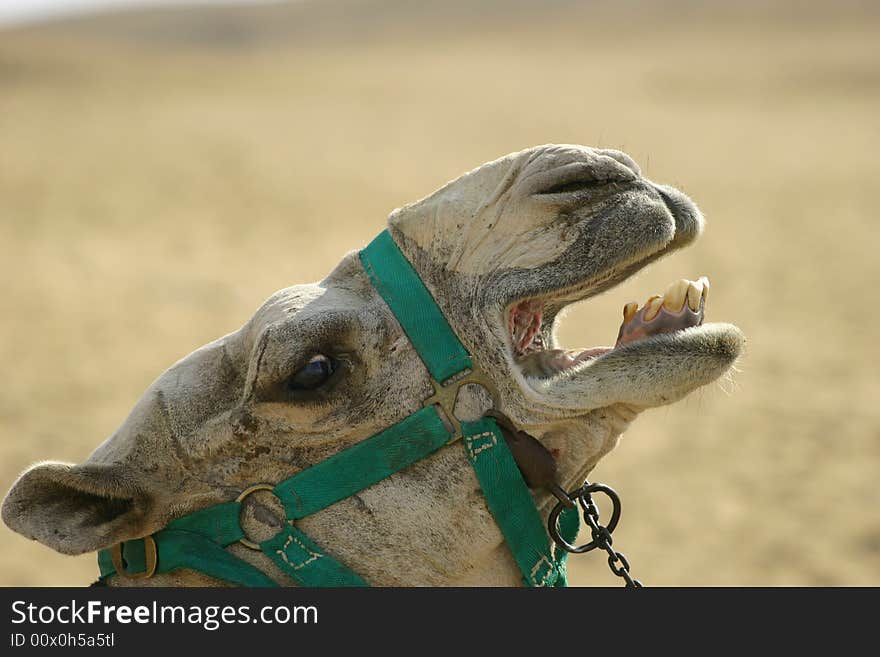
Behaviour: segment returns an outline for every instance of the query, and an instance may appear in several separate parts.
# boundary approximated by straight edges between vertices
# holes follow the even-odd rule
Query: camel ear
[[[74,555],[99,550],[121,541],[141,535],[147,508],[146,496],[124,475],[124,468],[118,465],[86,464],[76,466],[60,463],[42,463],[34,466],[22,474],[12,487],[2,505],[2,519],[12,530],[62,553]]]

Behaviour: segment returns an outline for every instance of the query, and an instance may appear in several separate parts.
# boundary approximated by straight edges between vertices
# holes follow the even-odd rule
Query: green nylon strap
[[[273,580],[253,566],[239,559],[205,536],[191,532],[165,529],[153,535],[157,549],[158,557],[156,573],[165,573],[180,569],[193,570],[235,585],[254,587],[274,587],[278,586]],[[132,574],[143,573],[146,569],[146,562],[143,538],[123,542],[123,558],[126,564],[126,572]],[[108,549],[99,552],[99,566],[103,579],[116,574]]]
[[[528,586],[554,586],[560,578],[564,578],[564,561],[557,558],[552,552],[549,538],[530,491],[523,478],[496,422],[490,418],[484,418],[475,422],[462,422],[463,442],[468,457],[474,468],[490,511],[499,527]]]
[[[579,530],[580,520],[580,512],[577,507],[572,508],[564,508],[560,514],[558,522],[560,535],[570,544],[574,544],[576,538]],[[566,564],[569,553],[557,545],[554,545],[554,552],[553,556],[559,570],[559,577],[554,586],[557,587],[567,587],[567,573]]]
[[[288,520],[305,517],[348,497],[421,460],[446,445],[453,434],[444,423],[435,406],[426,406],[385,430],[276,485],[273,491],[282,501]],[[549,539],[531,495],[494,419],[485,418],[476,422],[461,422],[464,445],[492,513],[528,586],[565,586],[565,551],[550,549]],[[392,310],[435,380],[443,381],[473,365],[467,352],[455,335],[432,296],[386,230],[361,252],[361,259],[372,282]],[[157,553],[156,573],[164,573],[183,568],[200,572],[232,584],[247,586],[277,586],[267,575],[223,549],[244,537],[239,522],[240,502],[218,504],[177,519],[153,536]],[[333,558],[289,521],[284,529],[258,547],[297,583],[307,586],[367,586],[363,579]],[[126,572],[133,574],[146,572],[145,540],[139,539],[123,542],[122,555]],[[577,509],[564,511],[560,519],[560,533],[571,543],[579,527]],[[103,579],[117,574],[109,550],[101,550],[98,559]]]
[[[397,246],[389,232],[385,230],[360,252],[361,261],[370,279],[393,313],[434,379],[440,383],[461,371],[473,367],[469,354],[456,336],[435,300],[407,259]]]
[[[273,491],[283,502],[289,518],[302,518],[323,509],[372,485],[424,458],[445,445],[452,434],[441,419],[435,406],[428,406],[421,409],[385,430],[342,451],[278,484]]]
[[[109,549],[103,549],[98,552],[98,563],[101,579],[105,579],[116,574],[116,570],[112,563]],[[123,543],[123,553],[128,554],[129,550],[128,543],[132,543],[135,541],[127,541]],[[145,566],[141,564],[139,572],[143,572]],[[141,547],[141,552],[144,550]]]
[[[452,433],[443,422],[434,406],[421,409],[381,432],[299,473],[277,485],[273,491],[283,502],[288,519],[305,517],[352,495],[411,465],[446,445]],[[251,566],[222,549],[244,537],[239,520],[241,504],[236,501],[211,506],[176,519],[154,536],[158,555],[156,573],[162,573],[181,568],[188,568],[240,585],[263,586],[275,585],[264,574],[254,578]],[[301,531],[289,525],[278,534],[260,545],[261,550],[298,583],[307,586],[367,586],[364,580],[328,555]],[[127,572],[137,574],[146,570],[143,539],[124,542],[123,553]],[[109,550],[99,552],[99,565],[103,578],[115,574]]]
[[[179,569],[190,569],[234,585],[256,587],[277,587],[276,583],[259,570],[228,552],[205,536],[191,532],[166,529],[153,535],[158,553],[156,573],[164,573]],[[301,586],[369,586],[362,578],[325,553],[307,536],[289,523],[286,528],[260,545],[261,550]],[[123,556],[127,573],[136,575],[146,570],[146,558],[143,538],[123,543]],[[102,580],[117,573],[108,550],[101,550],[98,557]]]
[[[361,577],[328,555],[308,536],[289,522],[285,528],[272,538],[260,544],[261,550],[274,561],[277,566],[301,586],[318,587],[324,586],[345,587],[363,587],[370,586]]]
[[[241,505],[239,501],[231,501],[202,509],[176,519],[169,524],[166,529],[194,532],[224,547],[239,541],[244,536],[239,520]]]
[[[435,407],[426,407],[387,429],[280,483],[275,489],[290,518],[304,517],[351,495],[418,461],[446,444],[451,433],[442,422]],[[530,493],[494,420],[485,419],[472,423],[463,423],[464,447],[474,468],[490,509],[501,529],[527,584],[533,586],[564,585],[564,552],[551,558],[548,540]],[[203,509],[175,520],[165,529],[154,535],[158,553],[157,574],[187,568],[235,584],[247,586],[276,586],[269,577],[222,549],[244,537],[239,522],[240,502],[228,502]],[[304,586],[367,586],[366,582],[355,573],[331,557],[304,533],[289,523],[280,533],[260,545],[261,550],[297,583]],[[137,574],[146,569],[143,539],[124,542],[123,553],[127,572]],[[103,578],[115,574],[108,549],[99,552],[99,564]],[[560,522],[562,535],[570,534],[565,528],[570,517],[564,514]]]

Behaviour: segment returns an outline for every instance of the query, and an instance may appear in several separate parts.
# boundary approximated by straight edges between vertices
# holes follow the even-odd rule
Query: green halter
[[[178,518],[151,536],[129,540],[98,552],[101,580],[120,574],[135,578],[182,569],[196,571],[231,584],[246,586],[278,586],[269,576],[224,549],[237,542],[262,552],[301,586],[369,586],[366,582],[296,527],[295,521],[317,512],[380,481],[462,438],[463,450],[475,470],[488,507],[503,534],[527,586],[565,586],[565,552],[553,549],[539,512],[494,418],[458,423],[452,411],[460,386],[478,382],[494,395],[490,382],[472,363],[470,356],[451,328],[437,304],[388,231],[384,231],[359,254],[371,281],[392,311],[432,376],[434,394],[425,400],[422,408],[394,425],[277,484],[256,484],[243,491],[235,501],[218,504]],[[282,502],[287,520],[283,530],[265,542],[255,543],[246,538],[238,520],[244,498],[258,490],[269,490]],[[565,510],[560,521],[560,532],[571,542],[578,529],[578,512]],[[443,383],[468,370],[452,383]]]

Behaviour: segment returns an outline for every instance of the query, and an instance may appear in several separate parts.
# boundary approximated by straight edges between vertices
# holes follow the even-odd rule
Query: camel
[[[562,348],[555,335],[560,310],[609,290],[655,260],[695,241],[705,222],[696,205],[679,190],[646,180],[636,163],[621,151],[572,145],[543,145],[507,155],[462,175],[421,200],[392,211],[387,230],[488,382],[462,385],[454,402],[454,422],[474,422],[495,407],[555,457],[559,484],[567,490],[580,484],[640,412],[677,401],[725,374],[740,354],[745,336],[732,324],[702,322],[709,280],[677,281],[642,305],[627,303],[616,345],[583,349]],[[2,502],[2,519],[11,529],[66,555],[92,552],[159,531],[176,518],[232,500],[257,482],[278,483],[360,442],[418,411],[434,391],[431,374],[354,251],[347,254],[322,282],[285,288],[272,295],[243,327],[200,348],[173,365],[149,387],[120,427],[80,465],[44,461],[25,470]],[[296,521],[296,526],[371,585],[518,586],[523,581],[459,441],[342,500]],[[240,529],[251,541],[267,541],[288,521],[271,491],[259,490],[241,503]],[[223,585],[223,581],[192,570],[180,569],[147,578],[118,573],[107,582],[119,586]],[[281,586],[298,583],[263,553],[236,542],[225,549]],[[544,521],[556,500],[547,490],[535,489],[533,501]]]

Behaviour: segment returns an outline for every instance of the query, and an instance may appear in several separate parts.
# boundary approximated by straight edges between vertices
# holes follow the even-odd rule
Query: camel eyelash
[[[294,402],[317,402],[326,401],[334,390],[352,369],[351,359],[348,354],[336,354],[331,350],[323,350],[319,352],[314,352],[305,362],[276,386],[276,395],[285,401]]]

